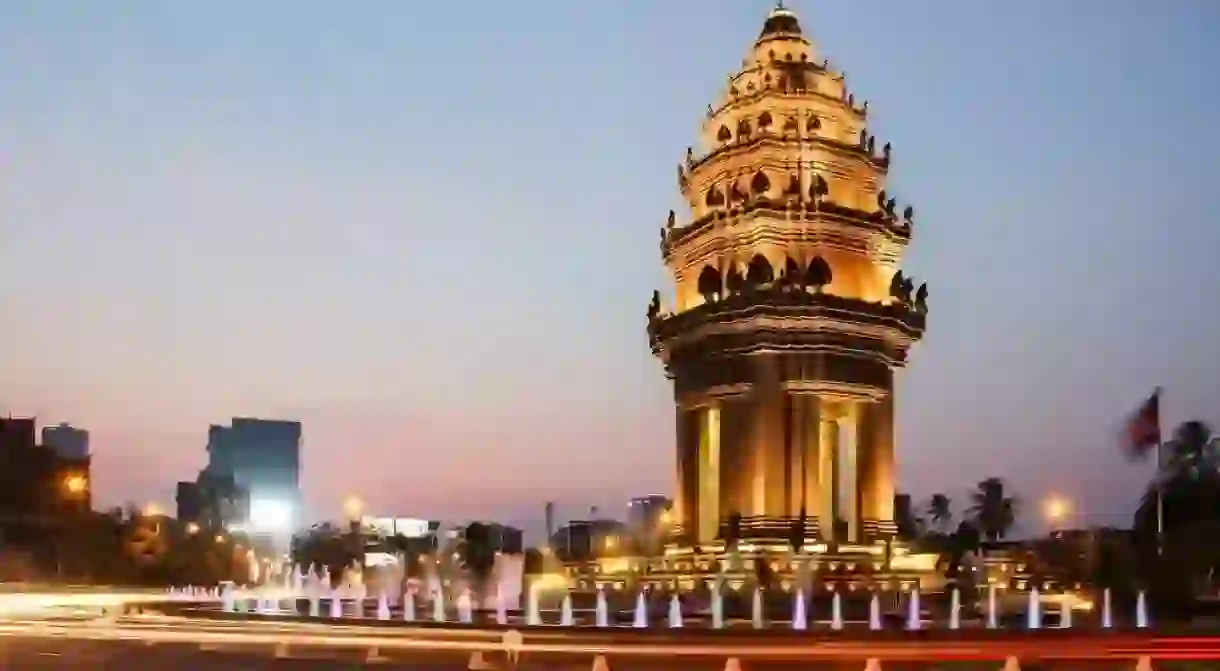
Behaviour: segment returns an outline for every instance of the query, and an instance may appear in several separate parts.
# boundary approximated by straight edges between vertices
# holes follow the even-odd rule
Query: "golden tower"
[[[748,539],[818,538],[840,544],[866,543],[893,533],[894,463],[894,372],[905,365],[908,349],[924,334],[927,293],[898,270],[912,231],[912,207],[896,213],[896,202],[884,189],[892,155],[889,143],[879,146],[867,130],[867,103],[858,102],[803,33],[795,13],[780,4],[768,15],[760,34],[719,101],[709,106],[700,136],[701,151],[690,149],[678,169],[679,186],[691,213],[684,223],[672,211],[661,235],[661,253],[674,281],[673,310],[663,310],[656,292],[647,313],[650,345],[673,381],[676,412],[677,476],[675,511],[682,539],[696,546],[715,544],[728,531]]]

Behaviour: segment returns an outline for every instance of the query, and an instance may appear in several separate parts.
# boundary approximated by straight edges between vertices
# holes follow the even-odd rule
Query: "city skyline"
[[[15,158],[0,168],[0,219],[13,242],[0,251],[0,297],[15,327],[0,334],[0,411],[68,422],[90,431],[97,504],[172,499],[172,486],[202,465],[207,425],[232,416],[278,417],[304,422],[303,487],[314,516],[335,516],[350,492],[385,514],[520,521],[536,532],[547,499],[568,511],[624,509],[629,497],[673,490],[673,400],[641,333],[648,294],[669,284],[659,270],[655,231],[678,203],[672,167],[696,135],[703,110],[748,48],[770,3],[628,3],[620,8],[535,2],[523,10],[477,2],[447,7],[372,3],[341,12],[318,4],[173,6],[115,14],[81,3],[0,7],[0,72],[16,73],[15,93],[0,111],[0,151]],[[1002,475],[1029,505],[1051,492],[1065,493],[1089,522],[1126,523],[1149,468],[1124,464],[1115,436],[1124,416],[1156,385],[1165,386],[1165,429],[1186,418],[1220,421],[1220,318],[1196,306],[1220,280],[1210,252],[1220,246],[1220,200],[1206,178],[1220,167],[1220,133],[1206,115],[1220,99],[1207,68],[1220,54],[1205,38],[1218,10],[1202,0],[1151,9],[1136,0],[1010,3],[946,2],[933,17],[913,4],[820,1],[788,3],[857,95],[876,103],[870,131],[894,145],[896,195],[917,207],[919,231],[905,265],[932,287],[933,322],[914,367],[899,379],[898,488],[920,497],[941,490],[956,498],[984,476]]]

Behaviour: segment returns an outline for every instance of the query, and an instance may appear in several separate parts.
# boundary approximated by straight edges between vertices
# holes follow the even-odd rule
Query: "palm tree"
[[[931,496],[927,505],[927,516],[940,532],[944,532],[950,525],[953,515],[951,507],[951,501],[949,497],[942,493],[936,493]]]
[[[976,526],[983,537],[993,542],[1004,538],[1015,524],[1018,505],[1017,499],[1005,495],[1005,487],[1003,479],[993,477],[982,480],[971,495],[972,503],[970,513]]]

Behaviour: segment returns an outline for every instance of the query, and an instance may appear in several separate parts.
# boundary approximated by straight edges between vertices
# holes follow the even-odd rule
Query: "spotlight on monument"
[[[266,531],[280,531],[287,530],[291,527],[292,515],[291,505],[284,501],[271,499],[257,499],[250,502],[250,527],[255,530]]]

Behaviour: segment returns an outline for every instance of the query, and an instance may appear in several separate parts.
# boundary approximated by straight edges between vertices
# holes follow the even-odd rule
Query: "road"
[[[1038,632],[858,631],[848,632],[737,631],[597,629],[546,627],[524,629],[508,647],[519,654],[522,670],[588,671],[599,654],[607,655],[610,669],[722,671],[728,658],[737,658],[745,671],[863,668],[865,660],[876,657],[888,669],[950,668],[959,671],[999,668],[1009,654],[1023,660],[1022,668],[1081,669],[1131,669],[1139,656],[1154,656],[1159,670],[1179,668],[1164,660],[1208,659],[1213,670],[1220,659],[1220,637],[1156,635],[1145,631],[1045,630]],[[454,626],[407,626],[400,623],[335,624],[265,618],[219,620],[159,615],[114,618],[11,619],[0,622],[0,670],[113,669],[117,671],[207,670],[414,669],[445,671],[470,668],[472,655],[480,655],[494,669],[509,669],[504,630]]]

